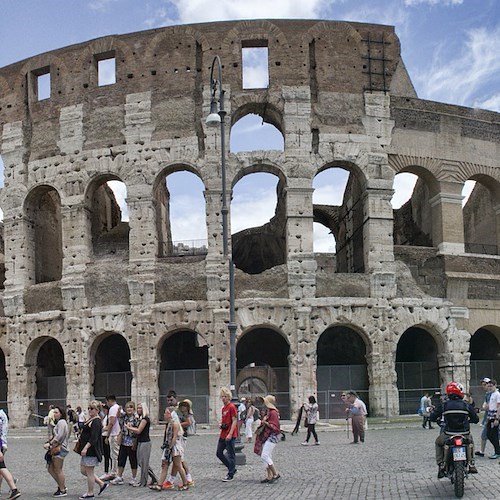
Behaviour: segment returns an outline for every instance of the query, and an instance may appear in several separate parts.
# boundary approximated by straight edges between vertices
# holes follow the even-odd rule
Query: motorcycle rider
[[[449,436],[457,434],[463,435],[468,437],[470,444],[467,448],[469,467],[469,473],[478,473],[474,463],[473,442],[473,438],[470,432],[470,422],[475,423],[479,423],[479,418],[473,406],[463,400],[464,396],[464,389],[461,384],[454,382],[450,382],[446,388],[446,392],[448,399],[443,402],[435,409],[431,412],[430,420],[436,423],[438,419],[442,419],[441,427],[442,431],[436,439],[435,444],[436,459],[438,466],[438,479],[445,477],[444,448],[445,443]]]

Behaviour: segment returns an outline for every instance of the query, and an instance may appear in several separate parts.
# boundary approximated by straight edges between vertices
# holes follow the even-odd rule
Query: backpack
[[[259,420],[261,418],[260,411],[255,405],[254,407],[254,411],[253,415],[254,421]]]

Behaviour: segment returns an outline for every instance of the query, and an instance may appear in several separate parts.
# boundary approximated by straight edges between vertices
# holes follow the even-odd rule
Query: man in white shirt
[[[352,425],[353,439],[352,444],[357,444],[359,440],[363,444],[365,440],[365,420],[367,413],[366,404],[361,400],[360,400],[356,392],[350,390],[347,394],[347,398],[350,404],[349,408],[345,410],[350,412]]]
[[[119,419],[120,415],[120,406],[117,404],[115,395],[110,395],[106,397],[106,402],[109,408],[108,415],[108,423],[106,429],[108,442],[110,447],[111,467],[110,473],[101,478],[101,479],[106,481],[117,477],[118,457],[120,445],[118,440],[121,432]]]
[[[487,436],[494,448],[494,454],[489,457],[491,459],[495,459],[500,458],[499,428],[500,414],[500,393],[497,389],[497,384],[495,380],[490,380],[487,384],[487,389],[491,394],[488,404],[487,423]]]

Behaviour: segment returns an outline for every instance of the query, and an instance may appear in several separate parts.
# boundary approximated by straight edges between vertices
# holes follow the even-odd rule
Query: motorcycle
[[[450,478],[451,482],[454,486],[454,490],[456,498],[461,498],[464,494],[464,487],[465,479],[468,475],[469,461],[468,461],[470,441],[467,436],[458,434],[451,436],[446,440],[444,449],[445,453],[445,475]]]

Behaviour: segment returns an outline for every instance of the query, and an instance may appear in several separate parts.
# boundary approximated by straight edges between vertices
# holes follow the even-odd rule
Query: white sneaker
[[[307,442],[302,442],[301,444],[304,446],[308,446],[310,444]]]
[[[132,478],[129,482],[128,484],[131,486],[138,486],[139,484],[136,478]]]
[[[117,476],[116,478],[110,481],[111,484],[116,485],[123,485],[124,483],[124,481],[122,477]]]

